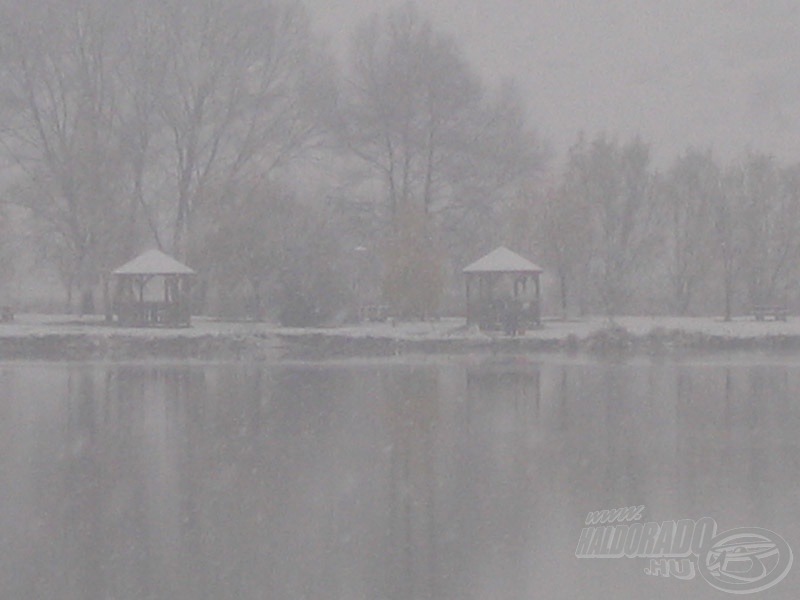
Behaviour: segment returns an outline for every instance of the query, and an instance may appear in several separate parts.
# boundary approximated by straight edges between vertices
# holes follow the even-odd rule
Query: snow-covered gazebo
[[[540,276],[543,270],[534,263],[505,247],[501,246],[463,269],[466,280],[466,307],[468,324],[477,323],[484,329],[509,328],[515,331],[528,324],[541,326],[541,301]],[[501,283],[506,283],[505,290],[501,289]]]
[[[160,250],[153,249],[144,253],[112,272],[115,281],[113,310],[119,324],[127,326],[164,326],[168,327],[189,326],[191,318],[189,299],[189,286],[195,271]],[[164,286],[148,286],[154,280],[161,280]]]

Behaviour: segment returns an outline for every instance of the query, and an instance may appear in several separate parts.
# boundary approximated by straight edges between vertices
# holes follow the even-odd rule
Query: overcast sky
[[[800,4],[795,0],[531,0],[432,0],[417,3],[439,27],[456,35],[471,61],[485,77],[497,81],[507,77],[515,79],[526,93],[533,121],[561,154],[581,129],[592,135],[603,130],[625,138],[638,133],[652,143],[657,160],[669,160],[687,146],[712,147],[718,156],[727,160],[749,148],[776,155],[785,162],[800,161]],[[340,49],[355,24],[368,15],[392,5],[388,0],[306,0],[319,29],[331,35]]]

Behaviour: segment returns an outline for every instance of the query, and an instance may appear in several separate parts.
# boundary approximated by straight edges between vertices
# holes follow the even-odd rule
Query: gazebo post
[[[470,276],[468,273],[465,278],[466,292],[466,323],[468,327],[471,323],[471,319],[470,296]]]
[[[113,308],[111,299],[109,275],[104,273],[102,276],[104,312],[105,323],[109,323],[113,322]]]
[[[534,319],[537,325],[537,326],[541,326],[541,306],[540,279],[540,275],[537,273],[533,276],[535,285],[535,310]]]

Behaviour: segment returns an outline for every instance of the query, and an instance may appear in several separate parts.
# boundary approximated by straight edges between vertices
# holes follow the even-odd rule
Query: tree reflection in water
[[[798,442],[800,371],[791,364],[608,363],[540,361],[519,357],[465,358],[431,364],[413,363],[148,365],[0,364],[0,501],[0,588],[8,598],[106,599],[298,598],[319,599],[386,598],[391,600],[585,596],[672,597],[682,589],[640,575],[640,565],[576,560],[572,554],[587,511],[645,503],[647,519],[716,518],[721,527],[756,526],[774,529],[790,541],[798,539],[796,482],[800,473]],[[712,590],[695,584],[690,593],[704,599]],[[776,597],[790,597],[788,589],[775,588]]]

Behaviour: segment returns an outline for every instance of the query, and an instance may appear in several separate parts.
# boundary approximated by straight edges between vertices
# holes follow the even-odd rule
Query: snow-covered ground
[[[39,337],[55,335],[72,335],[81,334],[95,336],[122,336],[154,338],[195,337],[211,335],[250,335],[262,331],[266,333],[273,331],[276,327],[264,324],[221,322],[205,318],[194,318],[191,328],[140,328],[122,327],[105,324],[102,317],[79,317],[67,315],[16,314],[14,321],[9,323],[0,323],[0,337],[20,337],[24,336]]]
[[[94,336],[125,336],[154,338],[193,337],[212,335],[232,336],[277,335],[289,336],[318,334],[357,338],[367,337],[409,340],[462,339],[489,339],[507,337],[500,332],[488,333],[478,331],[476,327],[467,328],[463,318],[444,318],[436,321],[365,323],[324,328],[286,328],[268,323],[228,322],[199,317],[194,318],[191,327],[179,329],[139,328],[126,328],[105,325],[99,317],[80,318],[67,315],[36,315],[22,314],[10,323],[0,323],[0,337],[12,337],[86,334]],[[711,317],[617,317],[614,322],[634,335],[645,335],[653,331],[681,331],[728,338],[749,338],[779,335],[800,337],[800,318],[791,318],[786,322],[756,321],[752,318],[738,318],[730,322]],[[528,331],[521,337],[535,339],[565,339],[571,335],[581,339],[610,326],[610,320],[602,317],[590,317],[585,319],[572,321],[546,321],[542,329]]]

